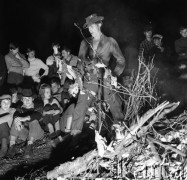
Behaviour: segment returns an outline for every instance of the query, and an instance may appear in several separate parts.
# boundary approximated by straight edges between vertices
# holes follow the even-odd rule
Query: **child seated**
[[[44,104],[43,113],[43,122],[48,128],[50,135],[51,139],[52,139],[60,134],[60,126],[59,122],[61,113],[62,113],[62,109],[57,99],[56,99],[51,96],[51,88],[50,86],[46,84],[42,84],[40,88],[40,92],[39,93],[42,99]]]
[[[4,157],[6,154],[8,149],[8,145],[10,132],[10,128],[12,124],[13,119],[13,115],[15,111],[15,109],[14,108],[10,108],[11,104],[11,96],[6,94],[0,96],[1,105],[0,110],[0,138],[1,146],[0,155],[0,159]]]
[[[63,89],[60,85],[60,78],[56,77],[54,77],[52,78],[50,84],[51,82],[51,87],[52,97],[56,98],[61,104],[62,101],[61,95],[63,90]]]
[[[14,120],[10,133],[10,147],[8,153],[9,156],[14,156],[16,153],[16,149],[15,144],[18,137],[24,141],[28,140],[24,155],[25,158],[30,158],[33,152],[33,145],[34,141],[35,141],[42,138],[44,134],[44,132],[41,127],[38,121],[42,118],[42,114],[35,110],[34,106],[34,102],[33,93],[31,89],[23,89],[22,94],[22,98],[23,104],[19,110],[18,108],[14,114]]]
[[[21,95],[18,91],[18,87],[13,85],[10,87],[9,88],[10,92],[12,96],[12,98],[11,107],[16,109],[21,107],[23,103],[21,100]]]

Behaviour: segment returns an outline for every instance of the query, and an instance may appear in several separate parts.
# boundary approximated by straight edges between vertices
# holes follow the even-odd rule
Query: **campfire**
[[[95,140],[97,144],[97,148],[76,159],[60,165],[51,171],[47,172],[47,179],[62,179],[75,177],[80,179],[87,178],[110,178],[143,179],[185,179],[187,171],[186,164],[186,154],[187,136],[186,132],[187,128],[186,121],[187,115],[186,111],[182,114],[176,117],[168,118],[168,114],[173,111],[179,106],[179,102],[169,102],[167,101],[161,102],[154,91],[156,84],[154,77],[151,74],[154,68],[152,62],[150,65],[146,66],[140,58],[139,61],[139,69],[137,75],[132,72],[126,87],[118,84],[118,88],[115,88],[116,92],[120,92],[121,96],[125,102],[125,107],[124,109],[125,117],[123,122],[113,124],[111,130],[114,131],[114,136],[112,141],[107,145],[106,139],[100,135],[98,131],[95,130]]]

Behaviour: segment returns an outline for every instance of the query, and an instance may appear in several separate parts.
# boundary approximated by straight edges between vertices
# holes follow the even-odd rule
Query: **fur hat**
[[[97,16],[97,14],[91,14],[91,15],[84,19],[86,19],[86,22],[83,26],[84,29],[88,28],[89,26],[100,21],[104,20],[104,17],[102,16]]]

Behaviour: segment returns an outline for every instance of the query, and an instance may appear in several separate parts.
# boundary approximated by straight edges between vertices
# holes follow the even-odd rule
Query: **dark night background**
[[[0,51],[4,56],[8,51],[8,45],[10,41],[17,41],[21,46],[21,51],[24,53],[27,48],[31,46],[36,48],[38,57],[45,61],[47,56],[51,54],[51,43],[57,40],[60,44],[68,46],[72,49],[73,54],[77,55],[82,37],[78,28],[77,28],[72,24],[75,22],[81,25],[84,23],[85,18],[92,13],[97,13],[105,17],[103,31],[106,35],[114,37],[118,42],[123,52],[128,44],[137,47],[143,38],[142,31],[144,25],[151,22],[155,29],[155,33],[160,33],[164,35],[164,42],[173,48],[174,40],[179,37],[178,31],[178,27],[186,23],[187,19],[187,1],[183,0],[174,1],[168,0],[13,0],[1,0],[0,5],[0,18],[1,22],[0,43]],[[87,36],[89,32],[85,31],[84,32]]]

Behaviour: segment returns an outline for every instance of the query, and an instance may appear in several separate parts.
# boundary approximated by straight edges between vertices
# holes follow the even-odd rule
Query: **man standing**
[[[83,27],[88,29],[91,35],[91,37],[82,41],[81,43],[78,57],[80,58],[83,64],[85,63],[87,64],[85,68],[88,76],[85,78],[83,88],[80,92],[76,106],[73,114],[72,129],[72,134],[74,135],[78,134],[82,131],[85,115],[93,99],[96,95],[98,91],[98,78],[103,79],[103,75],[101,78],[100,72],[95,71],[94,63],[102,62],[106,66],[106,70],[108,66],[112,55],[116,60],[116,66],[113,73],[117,76],[121,75],[125,67],[125,59],[115,39],[106,36],[102,33],[101,29],[103,17],[96,14],[92,14],[86,18],[86,22]],[[110,110],[112,114],[114,120],[118,121],[123,120],[123,114],[121,108],[121,101],[117,94],[113,92],[110,88],[105,87],[103,90],[103,96],[105,100],[110,106]],[[90,63],[90,68],[89,66]]]
[[[19,46],[15,43],[10,43],[9,48],[9,52],[6,56],[5,54],[5,59],[8,71],[8,76],[7,83],[9,84],[13,84],[18,85],[23,82],[24,69],[29,67],[29,63],[27,62],[25,58],[19,51]]]
[[[179,32],[181,36],[181,38],[175,41],[175,50],[178,55],[178,59],[179,61],[182,60],[187,60],[187,27],[180,27],[179,30]]]
[[[177,61],[176,64],[176,69],[179,74],[177,75],[180,75],[182,77],[184,74],[184,78],[187,71],[187,27],[180,27],[179,30],[180,35],[181,35],[180,39],[177,39],[175,42],[175,51],[178,55]]]
[[[144,29],[145,40],[142,41],[139,48],[139,56],[142,57],[143,55],[146,64],[151,62],[154,55],[153,52],[154,42],[153,44],[152,35],[153,31],[151,26],[146,26]]]

